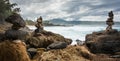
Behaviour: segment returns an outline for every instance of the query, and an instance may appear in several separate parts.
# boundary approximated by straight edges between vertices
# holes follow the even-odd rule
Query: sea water
[[[60,34],[61,35],[67,38],[69,38],[73,40],[73,43],[71,44],[76,44],[75,40],[80,39],[78,40],[85,41],[85,38],[86,34],[90,34],[90,33],[99,31],[104,30],[106,29],[107,25],[75,25],[73,26],[48,26],[44,27],[45,30],[50,31],[54,33]],[[120,25],[118,24],[113,26],[114,29],[118,29],[120,32]],[[35,30],[37,28],[34,26],[28,26],[31,30]]]

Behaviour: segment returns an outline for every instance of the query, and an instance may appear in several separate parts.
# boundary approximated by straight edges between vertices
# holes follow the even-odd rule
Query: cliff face
[[[105,53],[112,54],[118,52],[120,52],[120,32],[116,30],[113,30],[109,31],[105,32],[107,31],[95,32],[91,33],[93,34],[89,34],[86,36],[86,40],[85,43],[87,47],[88,47],[91,52],[96,53]]]

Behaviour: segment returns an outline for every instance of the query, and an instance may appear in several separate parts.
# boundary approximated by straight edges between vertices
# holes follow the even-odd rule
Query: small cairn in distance
[[[34,34],[34,36],[40,36],[41,35],[40,31],[41,33],[44,29],[43,28],[43,21],[41,16],[37,19],[37,23],[35,25],[37,29],[35,29]]]
[[[114,16],[113,11],[110,11],[108,14],[109,18],[107,19],[106,24],[108,25],[106,29],[106,31],[108,31],[112,30],[112,25],[114,25],[114,20],[113,22]]]

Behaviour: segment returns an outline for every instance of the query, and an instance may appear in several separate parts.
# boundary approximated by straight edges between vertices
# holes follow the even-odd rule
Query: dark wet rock
[[[118,30],[114,29],[112,29],[112,25],[114,25],[113,19],[114,17],[114,15],[112,11],[111,10],[108,14],[109,17],[107,21],[106,22],[107,26],[108,25],[106,29],[106,30],[98,32],[94,32],[91,34],[87,34],[86,37],[85,44],[89,49],[91,52],[96,53],[104,53],[113,54],[120,51],[120,47],[119,49],[120,45],[120,32]]]
[[[111,35],[120,33],[117,31],[119,30],[113,29],[114,30],[110,30],[104,33],[108,34],[112,34]]]
[[[14,27],[25,27],[26,24],[22,17],[18,14],[16,13],[14,13],[7,18],[4,20],[6,21],[12,24],[13,24]]]
[[[54,49],[63,49],[67,47],[67,43],[63,42],[55,42],[51,44],[47,47],[47,50]]]
[[[38,50],[34,48],[31,48],[27,49],[28,54],[31,59],[36,55],[37,51]]]
[[[84,43],[85,42],[78,39],[76,41],[78,46],[79,45],[83,45]]]
[[[90,50],[91,52],[96,53],[108,53],[112,54],[116,52],[119,52],[120,50],[119,46],[120,48],[120,33],[118,31],[114,30],[112,32],[108,31],[111,33],[107,33],[103,31],[103,33],[99,34],[99,35],[95,33],[90,34],[89,33],[86,37],[85,43],[86,45]]]
[[[12,29],[8,30],[5,32],[5,38],[9,40],[17,40],[17,39],[21,40],[25,40],[25,39],[28,34],[27,32],[21,30],[17,30]]]
[[[44,30],[40,29],[35,29],[34,33],[35,31],[35,35],[39,35],[39,33],[40,33]]]

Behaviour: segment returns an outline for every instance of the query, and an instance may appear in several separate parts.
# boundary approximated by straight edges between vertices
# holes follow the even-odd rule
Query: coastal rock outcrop
[[[85,43],[87,47],[88,47],[91,52],[96,53],[104,53],[113,54],[117,52],[120,52],[120,32],[118,30],[114,29],[112,29],[113,21],[113,12],[111,12],[113,11],[109,12],[109,15],[110,19],[108,20],[107,21],[108,28],[107,26],[106,30],[97,32],[93,32],[92,34],[87,34],[86,37]]]
[[[41,17],[37,19],[37,22],[35,26],[38,28],[36,29],[35,30],[32,34],[32,35],[26,42],[29,47],[36,48],[48,48],[46,47],[53,43],[58,41],[59,42],[63,42],[67,43],[67,45],[71,44],[72,42],[72,40],[67,38],[65,38],[62,36],[58,34],[57,34],[47,31],[46,32],[43,28],[42,21],[42,17]]]
[[[88,34],[86,37],[86,39],[85,43],[90,50],[91,52],[96,53],[112,53],[110,54],[117,52],[119,52],[120,50],[119,46],[120,48],[120,32],[116,32],[116,31],[115,29],[113,33],[113,29],[112,31],[110,31],[107,33],[104,32],[106,31],[100,32],[93,32],[92,34]],[[114,34],[114,32],[115,32],[115,33]],[[109,33],[110,33],[110,34],[109,35]],[[112,34],[111,35],[111,33],[112,33]]]
[[[39,35],[39,36],[33,36],[29,38],[26,42],[29,46],[29,47],[40,48],[48,48],[46,47],[52,43],[57,42],[55,41],[62,42],[66,42],[68,45],[72,43],[72,40],[70,39],[65,38],[62,36],[58,34],[57,34],[47,31],[43,30],[45,31],[40,32]],[[42,36],[40,36],[40,35],[41,35]]]

